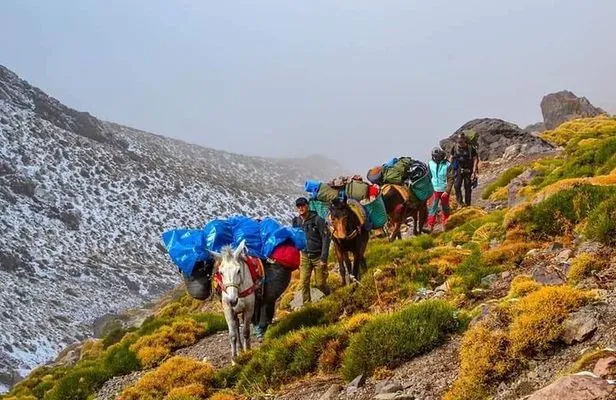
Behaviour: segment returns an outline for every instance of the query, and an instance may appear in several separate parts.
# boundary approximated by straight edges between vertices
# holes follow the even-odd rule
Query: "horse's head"
[[[358,227],[354,220],[356,217],[348,206],[346,197],[342,199],[337,199],[333,201],[329,208],[328,219],[330,230],[334,238],[341,240],[351,239],[358,234]]]
[[[217,272],[220,276],[222,285],[222,297],[223,303],[226,303],[233,307],[238,304],[240,290],[246,275],[246,266],[244,250],[245,250],[245,243],[243,240],[238,247],[234,250],[229,246],[224,246],[220,253],[211,252],[216,258],[218,262],[218,270]]]

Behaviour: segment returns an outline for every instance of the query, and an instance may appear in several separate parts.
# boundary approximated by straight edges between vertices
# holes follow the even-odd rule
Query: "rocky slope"
[[[500,119],[489,118],[473,119],[466,123],[457,130],[448,138],[441,140],[439,145],[448,152],[453,147],[456,136],[467,130],[474,130],[478,136],[478,150],[480,159],[486,161],[496,160],[503,157],[508,158],[512,158],[520,154],[526,155],[543,153],[549,151],[553,148],[549,143],[511,123]]]
[[[47,360],[68,344],[92,334],[92,322],[96,318],[155,298],[178,282],[178,273],[160,249],[159,237],[164,230],[179,226],[199,227],[210,218],[236,213],[258,216],[273,215],[284,219],[289,216],[291,197],[300,192],[303,180],[308,177],[328,177],[342,172],[340,166],[326,159],[279,160],[244,156],[213,150],[97,119],[89,114],[70,109],[0,65],[0,264],[0,312],[2,324],[0,331],[0,389],[36,365]]]

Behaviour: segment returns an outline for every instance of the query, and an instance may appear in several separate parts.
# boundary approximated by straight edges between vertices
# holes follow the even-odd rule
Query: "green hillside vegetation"
[[[272,392],[282,385],[316,374],[336,374],[348,381],[360,374],[370,375],[380,368],[393,368],[444,343],[452,335],[463,334],[460,352],[461,367],[458,378],[446,395],[445,399],[487,399],[499,382],[516,375],[537,352],[558,348],[562,322],[569,314],[595,299],[594,294],[574,287],[575,283],[603,266],[583,253],[575,258],[566,285],[545,288],[517,270],[530,250],[546,248],[554,240],[571,244],[574,235],[612,245],[616,237],[616,118],[598,117],[571,121],[542,136],[565,149],[562,154],[508,170],[483,193],[485,198],[508,186],[512,179],[526,169],[534,170],[535,178],[517,194],[524,200],[514,208],[487,213],[477,208],[465,208],[452,215],[445,232],[390,243],[383,240],[371,240],[367,253],[368,268],[357,285],[336,288],[331,295],[316,303],[292,312],[287,309],[288,299],[281,300],[280,319],[269,330],[261,347],[241,356],[236,365],[217,370],[207,363],[174,356],[174,350],[191,345],[209,334],[227,329],[222,315],[200,313],[200,304],[184,295],[167,303],[138,329],[128,331],[116,330],[88,346],[75,366],[40,367],[0,399],[7,400],[33,400],[88,399],[110,377],[141,369],[151,370],[123,394],[123,399],[203,399],[207,398],[232,399]],[[508,271],[515,276],[505,297],[495,300],[487,316],[469,327],[469,321],[478,314],[478,306],[484,299],[483,277]],[[448,287],[445,295],[438,299],[425,299],[424,294],[441,285]]]

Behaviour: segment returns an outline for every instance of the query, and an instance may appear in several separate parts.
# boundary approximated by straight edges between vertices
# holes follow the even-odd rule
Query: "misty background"
[[[431,148],[467,121],[479,117],[501,118],[523,126],[542,120],[539,104],[543,94],[567,89],[612,113],[616,111],[616,53],[614,49],[616,4],[613,0],[577,1],[570,0],[466,1],[251,1],[53,0],[0,0],[0,63],[72,108],[89,112],[100,118],[212,148],[252,155],[281,157],[323,154],[364,175],[366,168],[402,154],[427,159]]]

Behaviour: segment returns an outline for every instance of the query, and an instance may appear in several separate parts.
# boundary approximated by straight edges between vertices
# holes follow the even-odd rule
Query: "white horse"
[[[241,349],[245,351],[250,349],[250,327],[255,305],[255,292],[256,286],[253,280],[246,261],[244,240],[235,251],[229,246],[223,247],[220,253],[212,252],[218,262],[218,269],[215,275],[215,279],[218,283],[222,292],[222,303],[224,314],[228,326],[233,363],[237,355],[237,349],[241,339]],[[242,314],[242,324],[240,333],[240,325],[239,314]]]

